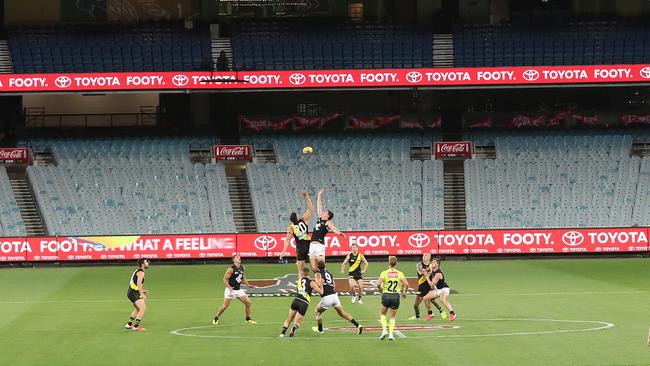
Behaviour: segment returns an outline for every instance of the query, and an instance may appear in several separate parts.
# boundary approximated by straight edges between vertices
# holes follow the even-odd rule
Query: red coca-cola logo
[[[440,150],[438,151],[442,152],[445,152],[462,153],[469,151],[468,146],[466,143],[457,143],[455,144],[440,144],[439,146]]]
[[[230,147],[226,146],[225,146],[218,148],[219,150],[219,155],[226,156],[247,156],[249,153],[249,147],[247,146],[234,146]]]
[[[28,156],[28,154],[27,149],[0,149],[0,160],[27,160]]]
[[[217,160],[250,160],[252,157],[252,151],[250,145],[218,145],[214,147],[214,153]]]

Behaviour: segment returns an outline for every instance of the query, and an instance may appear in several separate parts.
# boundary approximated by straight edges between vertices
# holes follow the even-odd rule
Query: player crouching
[[[312,327],[313,332],[323,333],[323,324],[322,315],[329,307],[333,307],[337,312],[340,317],[349,321],[357,328],[357,333],[362,335],[363,327],[348,314],[344,311],[335,288],[334,279],[330,272],[325,269],[325,262],[320,259],[317,263],[318,272],[316,274],[316,281],[318,285],[322,287],[323,291],[321,296],[321,300],[316,310],[317,327]]]
[[[283,325],[281,333],[278,337],[284,337],[292,321],[294,325],[288,337],[294,337],[297,330],[300,326],[306,313],[311,300],[311,296],[314,295],[314,292],[322,294],[323,290],[317,283],[309,277],[310,272],[309,268],[302,268],[302,276],[298,283],[298,290],[290,306],[289,314]]]

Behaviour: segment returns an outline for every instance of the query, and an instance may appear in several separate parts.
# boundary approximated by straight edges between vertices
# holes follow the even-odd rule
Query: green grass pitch
[[[648,259],[579,259],[537,260],[443,261],[443,269],[451,287],[459,292],[449,297],[459,317],[453,324],[437,317],[432,322],[407,320],[412,314],[413,295],[403,301],[397,317],[397,325],[454,324],[460,328],[422,331],[403,331],[405,337],[391,343],[377,340],[378,333],[327,332],[320,336],[309,329],[315,323],[312,306],[296,339],[276,338],[287,313],[291,298],[253,298],[253,318],[261,324],[253,326],[244,325],[243,305],[236,301],[222,317],[220,326],[211,326],[211,318],[222,301],[224,265],[152,265],[147,274],[145,286],[150,292],[148,311],[143,322],[148,331],[139,333],[122,329],[132,307],[125,295],[132,267],[111,267],[0,269],[0,365],[272,365],[308,364],[313,365],[527,365],[650,365],[650,349],[646,344],[650,315],[650,294],[648,290]],[[367,296],[363,305],[351,304],[349,297],[342,297],[344,308],[364,325],[378,326],[379,297]],[[295,271],[295,265],[248,264],[244,260],[249,278],[271,278]],[[350,325],[339,319],[332,309],[325,313],[325,327]],[[371,262],[367,277],[374,277],[385,268],[384,263]],[[400,262],[398,268],[413,276],[414,262]],[[192,336],[173,335],[172,330],[192,328],[183,332]],[[559,322],[550,320],[591,321],[587,322]],[[336,275],[339,263],[330,268]]]

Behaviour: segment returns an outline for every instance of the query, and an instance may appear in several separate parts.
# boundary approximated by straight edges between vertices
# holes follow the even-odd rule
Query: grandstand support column
[[[464,177],[464,160],[445,160],[443,165],[444,171],[443,175],[444,187],[444,225],[445,229],[455,230],[467,228],[466,211],[465,186]]]
[[[255,215],[253,208],[246,171],[246,164],[238,163],[225,163],[226,178],[228,183],[229,194],[234,217],[235,226],[238,232],[244,233],[257,231]]]
[[[40,211],[33,193],[33,190],[28,178],[25,167],[13,167],[6,169],[10,179],[11,187],[15,197],[17,205],[20,211],[21,216],[25,225],[27,236],[47,236],[47,230]]]

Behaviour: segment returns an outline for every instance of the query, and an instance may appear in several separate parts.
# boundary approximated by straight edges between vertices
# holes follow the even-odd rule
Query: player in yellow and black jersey
[[[403,273],[395,268],[397,264],[397,258],[394,256],[389,256],[389,268],[381,273],[376,285],[382,291],[381,306],[381,315],[382,333],[379,339],[384,340],[387,335],[389,340],[395,340],[393,333],[394,333],[396,312],[400,305],[400,293],[404,299],[409,288],[409,284]],[[386,316],[387,312],[390,314],[389,330],[387,333],[387,321]]]
[[[311,301],[311,297],[316,293],[322,295],[323,289],[318,284],[318,283],[309,277],[310,272],[309,268],[303,268],[303,271],[297,285],[297,292],[290,306],[290,309],[288,317],[284,322],[280,337],[284,337],[292,321],[294,325],[288,337],[294,337],[297,330],[301,324],[307,311],[309,305]]]
[[[280,259],[281,258],[290,254],[287,250],[290,244],[292,239],[295,241],[296,253],[296,261],[298,277],[301,277],[305,261],[309,259],[308,253],[311,241],[311,236],[309,235],[307,222],[311,217],[313,213],[313,204],[307,191],[303,191],[302,194],[307,206],[306,210],[302,216],[298,217],[296,212],[292,212],[290,215],[290,219],[291,223],[288,227],[284,245]]]
[[[352,299],[352,303],[354,303],[358,300],[359,304],[363,304],[362,297],[364,293],[364,286],[363,275],[366,271],[368,267],[368,262],[363,254],[359,252],[357,244],[351,244],[352,253],[348,254],[342,263],[341,269],[341,273],[345,273],[345,268],[348,264],[348,272],[350,288],[353,296]]]
[[[420,305],[423,301],[424,296],[428,294],[431,289],[428,280],[427,282],[428,271],[432,265],[431,260],[431,253],[425,253],[422,257],[422,261],[416,265],[418,281],[418,287],[413,308],[414,306],[415,315],[409,318],[409,320],[415,320],[420,318]],[[430,304],[433,304],[438,310],[443,320],[447,318],[447,313],[443,311],[441,305],[437,303],[434,298],[430,301],[424,302],[427,311],[426,320],[431,320],[434,316]]]
[[[139,331],[143,331],[145,330],[140,324],[146,311],[146,302],[148,291],[143,286],[145,278],[145,272],[149,267],[149,260],[142,258],[137,261],[138,268],[131,275],[127,292],[127,298],[132,302],[134,309],[131,314],[129,322],[125,325],[125,329],[129,329]]]

